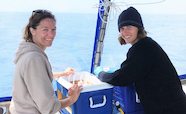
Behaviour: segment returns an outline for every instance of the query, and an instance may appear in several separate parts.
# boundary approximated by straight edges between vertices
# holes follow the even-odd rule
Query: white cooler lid
[[[88,81],[94,84],[95,85],[89,85],[83,86],[83,91],[82,89],[81,93],[86,92],[95,91],[100,90],[113,88],[113,85],[107,84],[109,83],[102,82],[96,77],[95,76],[91,74],[92,75],[88,75],[91,73],[85,72],[81,72],[77,73],[76,72],[76,77],[73,79],[77,80],[81,79],[83,77]],[[68,81],[72,81],[73,77],[69,79],[69,76],[63,76],[61,77],[60,77],[55,80],[59,81],[57,82],[67,89],[69,89],[73,84]],[[85,74],[87,76],[82,76],[83,75]],[[81,75],[81,76],[80,78],[80,73]]]

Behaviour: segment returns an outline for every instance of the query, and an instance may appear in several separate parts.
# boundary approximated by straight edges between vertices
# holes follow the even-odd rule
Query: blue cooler
[[[92,84],[90,85],[83,86],[83,89],[80,94],[79,98],[75,103],[70,106],[71,109],[69,113],[72,114],[112,114],[112,106],[113,90],[113,86],[107,83],[102,82],[94,76],[85,76],[85,80],[87,80],[89,81],[87,82]],[[57,79],[57,86],[58,90],[60,90],[62,94],[68,97],[68,88],[72,86],[72,84],[68,81],[67,77],[64,76]],[[75,80],[79,80],[80,79],[75,79]],[[76,77],[78,78],[78,76]]]
[[[124,87],[114,86],[113,91],[113,100],[115,101],[119,101],[120,104],[122,109],[124,109],[125,114],[145,114],[145,113],[142,106],[141,105],[135,90],[135,88],[133,84],[132,85]]]

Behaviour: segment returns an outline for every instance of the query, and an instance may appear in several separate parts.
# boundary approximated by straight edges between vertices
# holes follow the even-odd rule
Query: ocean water
[[[85,71],[90,72],[91,67],[93,46],[94,42],[96,25],[97,19],[97,14],[77,14],[53,13],[56,17],[57,21],[57,34],[52,46],[46,49],[46,54],[47,54],[53,70],[53,72],[59,72],[64,71],[67,67],[71,67],[77,72]],[[142,14],[142,17],[144,25],[149,37],[151,37],[161,45],[170,58],[177,71],[179,75],[186,74],[186,33],[185,35],[186,27],[186,15],[170,15],[148,14]],[[22,40],[22,28],[26,25],[31,14],[30,13],[6,12],[1,12],[0,15],[0,97],[11,96],[12,83],[15,65],[13,62],[13,59],[15,55],[15,51]],[[105,67],[109,67],[113,69],[117,69],[120,65],[126,58],[126,54],[128,50],[131,46],[129,45],[121,46],[117,40],[119,33],[117,27],[117,19],[108,23],[106,32],[103,52],[102,57],[101,66]],[[56,90],[55,79],[53,84],[54,90]]]

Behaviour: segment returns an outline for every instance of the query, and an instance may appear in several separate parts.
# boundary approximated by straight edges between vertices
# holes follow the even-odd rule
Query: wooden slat
[[[71,107],[66,107],[65,109],[71,114],[72,114],[72,110]]]
[[[62,94],[60,90],[58,88],[57,90],[57,95],[59,100],[63,99],[62,98]]]

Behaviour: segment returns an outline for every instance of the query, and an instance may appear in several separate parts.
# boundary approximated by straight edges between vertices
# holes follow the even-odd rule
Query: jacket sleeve
[[[137,82],[144,78],[148,73],[152,67],[155,60],[153,62],[152,59],[153,55],[151,51],[151,49],[149,49],[146,47],[135,46],[130,49],[127,55],[127,59],[121,64],[121,68],[112,73],[100,72],[98,76],[99,79],[104,82],[107,82],[113,85],[118,86],[125,86],[130,85]]]
[[[32,99],[35,104],[32,104],[41,112],[39,113],[46,114],[53,114],[60,110],[61,105],[59,100],[57,98],[54,91],[52,84],[52,82],[49,76],[51,75],[51,70],[49,70],[49,66],[46,65],[50,64],[46,62],[45,58],[39,57],[35,57],[35,58],[29,61],[26,67],[26,69],[24,73],[24,80],[29,93]]]

